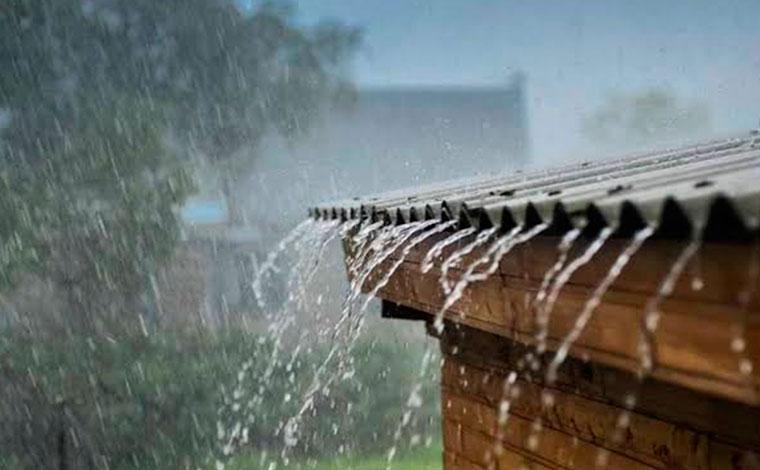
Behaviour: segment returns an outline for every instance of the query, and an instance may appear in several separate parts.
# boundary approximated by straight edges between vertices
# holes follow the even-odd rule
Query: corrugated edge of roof
[[[647,225],[656,225],[658,237],[687,238],[699,232],[707,239],[736,239],[757,236],[760,224],[760,134],[754,131],[738,137],[670,150],[592,163],[583,163],[530,173],[523,173],[488,179],[462,180],[321,205],[309,210],[310,216],[320,219],[367,219],[395,224],[431,219],[458,220],[461,227],[470,226],[480,229],[497,226],[506,231],[520,224],[527,229],[544,222],[550,226],[547,232],[561,233],[575,227],[593,232],[606,226],[615,227],[619,235],[626,236]]]

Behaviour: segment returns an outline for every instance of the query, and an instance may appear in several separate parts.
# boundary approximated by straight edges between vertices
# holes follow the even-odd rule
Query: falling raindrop
[[[687,265],[701,247],[701,239],[695,239],[686,246],[673,263],[654,296],[648,300],[642,318],[642,325],[640,329],[641,336],[639,341],[640,369],[639,374],[642,379],[649,375],[654,365],[654,337],[660,321],[661,312],[660,311],[662,302],[673,293],[678,280]]]
[[[450,246],[467,237],[475,233],[476,229],[471,227],[469,227],[458,231],[434,244],[424,257],[421,267],[421,271],[425,273],[429,272],[435,264],[435,260],[442,254],[446,247]]]
[[[654,232],[654,228],[650,226],[642,229],[637,232],[627,247],[622,251],[598,286],[594,290],[576,319],[574,326],[564,338],[549,365],[546,374],[546,381],[551,384],[556,381],[558,369],[564,361],[568,354],[570,349],[581,334],[590,320],[594,312],[601,302],[602,298],[609,288],[615,281],[633,256],[643,244]]]
[[[583,253],[571,262],[563,269],[559,272],[554,281],[544,303],[540,307],[536,316],[537,322],[537,331],[536,335],[537,351],[541,355],[546,349],[546,341],[548,337],[550,319],[553,308],[563,288],[577,270],[586,265],[603,246],[612,234],[614,229],[605,226],[594,241],[588,245]]]

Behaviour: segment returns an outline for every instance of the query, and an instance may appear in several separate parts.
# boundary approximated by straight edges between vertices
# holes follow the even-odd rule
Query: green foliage
[[[49,468],[62,459],[67,460],[72,468],[178,468],[183,461],[204,454],[214,444],[213,424],[219,383],[229,378],[229,368],[225,366],[226,348],[243,346],[222,341],[216,342],[210,337],[198,337],[191,341],[170,336],[125,338],[118,341],[81,337],[48,341],[44,344],[16,335],[3,337],[2,350],[4,376],[2,418],[3,452],[15,452],[14,457],[28,468]],[[181,360],[188,357],[203,357],[203,360]]]
[[[588,118],[584,124],[585,132],[593,141],[604,144],[612,144],[621,147],[663,143],[659,141],[693,137],[710,128],[710,113],[706,106],[700,103],[687,102],[666,90],[658,89],[650,89],[637,93],[612,95],[597,111]]]
[[[339,66],[357,44],[358,32],[334,23],[305,29],[295,23],[291,9],[266,3],[251,14],[240,10],[234,0],[10,0],[0,7],[0,111],[11,117],[5,129],[0,128],[0,206],[4,216],[0,224],[0,288],[8,288],[22,271],[34,271],[66,288],[73,309],[89,314],[121,310],[137,311],[133,298],[146,286],[146,278],[171,252],[179,231],[175,210],[192,191],[192,164],[199,154],[238,176],[248,165],[250,153],[237,151],[244,146],[253,146],[268,132],[296,133],[308,127],[323,103],[348,90]]]
[[[312,346],[301,349],[294,355],[273,351],[264,362],[273,368],[270,375],[253,366],[252,362],[245,364],[233,386],[226,390],[220,414],[222,443],[218,457],[222,462],[232,456],[232,462],[250,462],[257,459],[264,469],[285,450],[288,461],[303,462],[333,458],[351,458],[386,453],[394,443],[402,451],[422,444],[431,434],[438,435],[439,400],[436,380],[428,376],[422,383],[422,403],[413,410],[412,418],[397,440],[395,434],[410,393],[420,379],[418,374],[423,348],[418,344],[402,347],[393,342],[361,340],[352,356],[351,373],[344,373],[327,387],[322,381],[316,395],[309,395],[315,370],[324,364],[329,348]],[[305,410],[295,432],[288,434],[287,427],[288,420],[297,415],[300,410]],[[305,407],[306,397],[311,397],[314,406]],[[260,451],[267,451],[269,459],[260,457]],[[412,445],[411,436],[417,436]],[[247,458],[252,453],[256,459]]]
[[[0,336],[0,368],[4,377],[0,395],[0,462],[15,462],[18,468],[56,468],[62,457],[67,459],[70,468],[150,469],[212,467],[227,441],[219,438],[219,431],[249,419],[250,408],[231,409],[236,384],[242,383],[241,403],[256,397],[254,422],[249,422],[249,443],[237,447],[234,462],[258,462],[262,450],[276,456],[282,448],[283,436],[277,432],[281,421],[301,406],[300,398],[312,371],[324,359],[325,350],[315,347],[292,361],[272,361],[273,343],[266,338],[237,330],[220,334],[129,336],[114,338],[80,336],[52,338],[44,341],[17,333]],[[357,375],[337,382],[327,395],[319,395],[315,414],[304,421],[303,440],[295,450],[295,460],[383,454],[393,442],[392,432],[400,418],[400,411],[415,379],[421,350],[417,347],[406,349],[393,344],[361,342],[357,356]],[[431,423],[438,414],[435,380],[426,381],[426,403],[417,413],[419,424],[412,425],[412,433],[439,434]],[[241,364],[248,364],[243,380],[239,383]],[[255,380],[271,373],[265,385]]]
[[[364,423],[375,423],[370,426],[359,426],[351,430],[352,434],[358,442],[374,444],[358,450],[355,455],[361,455],[367,452],[374,453],[387,451],[405,411],[409,395],[420,379],[419,374],[423,352],[422,344],[404,344],[403,347],[393,342],[374,341],[360,343],[354,353],[355,367],[359,382],[368,385],[357,398],[357,421]],[[414,408],[411,420],[398,444],[401,450],[406,449],[412,436],[417,435],[423,442],[432,429],[432,435],[437,436],[439,410],[440,402],[436,378],[425,376],[420,396],[422,402],[418,408]]]
[[[440,442],[436,442],[427,447],[420,448],[408,451],[403,453],[394,459],[392,468],[398,470],[433,470],[442,468],[442,457],[443,453]],[[314,468],[314,470],[385,470],[387,467],[387,459],[382,456],[358,456],[351,459],[338,459],[319,462]]]
[[[385,470],[387,466],[387,458],[381,455],[363,455],[350,458],[327,459],[313,462],[297,462],[277,468],[294,469],[325,470]],[[441,443],[436,441],[429,446],[408,451],[396,457],[393,461],[392,468],[396,470],[433,470],[442,468],[442,452]],[[229,470],[252,470],[260,468],[259,460],[254,457],[236,459],[232,464],[226,467]]]

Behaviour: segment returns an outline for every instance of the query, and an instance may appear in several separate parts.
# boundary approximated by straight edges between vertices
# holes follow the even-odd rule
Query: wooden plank
[[[545,461],[537,456],[525,455],[511,445],[504,444],[498,454],[494,454],[493,443],[493,438],[476,431],[468,428],[464,428],[463,437],[465,443],[464,454],[472,459],[477,459],[480,468],[514,469],[559,470],[563,470],[568,467],[558,466]]]
[[[561,467],[535,461],[531,461],[530,459],[511,448],[512,447],[505,446],[496,458],[496,467],[500,470],[561,470]]]
[[[485,470],[486,468],[470,461],[462,455],[449,452],[444,452],[444,470]]]
[[[672,297],[676,299],[732,305],[739,305],[739,294],[748,282],[748,276],[756,247],[757,242],[744,244],[705,243],[698,253],[685,269],[685,274],[677,284]],[[630,262],[615,284],[616,291],[649,295],[657,290],[660,280],[668,270],[672,262],[685,247],[686,242],[666,240],[649,240]],[[556,261],[559,237],[537,237],[527,243],[514,247],[500,264],[500,271],[502,275],[519,279],[526,279],[540,282],[548,268]],[[589,288],[595,287],[600,278],[628,242],[623,239],[610,239],[595,256],[592,262],[576,272],[571,280],[573,285]],[[432,237],[419,245],[406,258],[419,265],[431,247],[445,235]],[[579,240],[568,255],[571,260],[584,250],[589,240]],[[447,248],[439,259],[444,259],[471,239],[466,239],[455,245]],[[480,256],[481,252],[476,252],[465,258],[462,265],[466,265]],[[697,290],[693,289],[692,282],[696,276],[701,280],[704,288]],[[752,300],[755,312],[760,304],[760,299],[756,295]],[[754,287],[758,287],[758,282],[755,278]]]
[[[442,432],[444,449],[448,452],[456,454],[461,454],[462,450],[462,424],[451,419],[444,419],[442,425]],[[442,410],[443,415],[446,416],[446,406]]]
[[[652,468],[671,469],[715,469],[760,468],[753,465],[760,453],[760,410],[731,402],[716,404],[715,400],[705,396],[694,396],[694,392],[678,388],[670,397],[663,394],[673,387],[666,384],[651,383],[642,392],[642,403],[630,415],[630,425],[622,431],[616,422],[623,410],[622,405],[610,396],[619,392],[604,390],[609,385],[604,377],[599,380],[594,371],[577,373],[582,365],[572,359],[553,388],[544,388],[542,384],[520,379],[515,383],[521,392],[510,404],[510,414],[506,430],[506,443],[529,453],[530,426],[540,418],[544,428],[539,436],[551,436],[549,449],[532,449],[538,455],[545,459],[560,446],[567,450],[549,461],[567,468],[574,468],[564,459],[576,452],[568,450],[568,441],[562,435],[571,436],[572,448],[588,445],[598,456],[601,448],[611,451],[610,458],[624,457]],[[464,426],[457,430],[460,448],[466,449],[465,427],[492,437],[497,436],[496,412],[503,397],[502,385],[518,354],[501,338],[466,328],[445,333],[441,339],[445,359],[441,375],[445,417]],[[550,410],[542,405],[542,395],[545,390],[551,390],[555,405]],[[581,451],[581,461],[589,463],[592,451]],[[657,390],[661,384],[666,390]]]
[[[758,402],[758,393],[755,385],[744,382],[722,381],[710,375],[699,375],[691,371],[672,368],[661,365],[652,372],[653,378],[671,383],[694,390],[756,406]],[[592,349],[582,344],[576,344],[571,350],[571,356],[628,371],[638,370],[639,360],[617,354],[613,351]],[[529,344],[533,341],[533,336],[489,322],[485,322],[471,317],[459,317],[452,313],[446,317],[458,324],[520,341]],[[404,303],[411,308],[430,312],[431,306],[410,301]],[[550,350],[556,349],[557,341],[549,337],[548,346]]]
[[[539,385],[519,380],[520,396],[511,402],[511,417],[517,417],[530,423],[540,418],[545,428],[565,433],[601,448],[606,448],[658,468],[683,468],[704,470],[711,468],[709,453],[709,439],[707,435],[698,433],[686,428],[632,412],[629,428],[623,433],[616,425],[616,420],[623,410],[612,405],[598,402],[556,389],[551,389],[555,402],[551,410],[541,406],[541,397],[545,389]],[[483,404],[493,410],[497,410],[501,397],[501,385],[504,377],[494,377],[484,383],[486,372],[470,366],[464,375],[457,370],[462,364],[450,359],[443,375],[443,388],[458,394],[481,399]],[[616,432],[624,434],[623,441],[618,443],[615,439]]]
[[[504,431],[503,444],[509,449],[516,450],[529,461],[537,463],[548,462],[555,468],[578,469],[590,469],[595,468],[599,454],[606,454],[605,449],[592,443],[584,441],[573,436],[547,427],[543,429],[534,447],[529,446],[528,439],[532,434],[530,421],[517,415],[511,415],[509,424]],[[499,459],[495,438],[496,410],[473,400],[468,396],[455,393],[444,388],[442,397],[446,405],[446,418],[462,423],[462,452],[468,458],[485,467],[495,460]],[[620,469],[649,469],[653,467],[611,451],[609,455],[609,468]]]
[[[613,368],[570,358],[559,371],[558,380],[551,389],[566,394],[572,394],[574,400],[592,401],[581,406],[597,409],[602,414],[617,415],[631,392],[638,389],[637,414],[669,423],[710,437],[712,441],[718,441],[735,446],[760,452],[760,409],[731,401],[719,399],[661,381],[649,380],[641,384],[631,375]],[[444,364],[443,383],[449,386],[457,386],[450,380],[456,380],[463,370],[467,375],[467,384],[473,394],[481,397],[492,406],[496,407],[501,398],[500,381],[510,372],[516,369],[516,363],[525,353],[527,348],[504,338],[473,329],[464,327],[447,329],[441,340],[441,346],[447,360]],[[534,418],[536,414],[535,403],[533,410],[524,411],[527,417]],[[539,384],[527,384],[532,390],[540,389]]]
[[[533,372],[517,382],[523,393],[514,401],[502,444],[504,450],[499,459],[492,453],[497,434],[496,417],[503,380],[535,342],[535,297],[545,272],[556,259],[556,240],[537,239],[514,250],[503,260],[496,275],[468,287],[461,300],[446,313],[447,325],[440,342],[447,359],[442,376],[443,385],[445,468],[502,468],[594,468],[601,450],[609,451],[608,468],[760,469],[760,366],[742,371],[740,360],[760,365],[760,295],[746,298],[747,289],[760,290],[760,279],[747,276],[756,262],[756,245],[706,244],[676,285],[673,295],[660,305],[661,319],[655,338],[657,365],[650,379],[641,384],[628,371],[638,371],[637,349],[643,310],[684,245],[680,242],[655,241],[647,243],[614,283],[573,347],[552,388],[555,404],[549,411],[541,405],[542,373]],[[434,239],[412,251],[378,295],[411,318],[432,319],[446,300],[439,283],[440,266],[423,275],[419,265]],[[627,241],[612,239],[593,261],[575,273],[561,293],[552,314],[547,345],[552,352],[574,326],[579,311]],[[638,402],[621,442],[613,438],[618,430],[616,420],[632,390],[638,390]],[[368,293],[396,260],[391,257],[376,271],[363,288]],[[455,283],[467,265],[483,253],[477,250],[451,271],[450,280]],[[539,417],[544,425],[537,447],[528,444],[532,425]],[[730,347],[742,327],[747,348],[739,354]],[[705,283],[699,290],[692,287],[693,278]],[[539,358],[544,370],[551,353]],[[441,259],[457,248],[451,246]]]
[[[658,362],[653,376],[685,386],[753,404],[760,404],[760,366],[747,374],[740,369],[740,360],[745,358],[730,349],[735,330],[745,316],[740,307],[673,299],[662,304],[662,320],[657,332],[655,344]],[[535,312],[530,303],[538,287],[537,281],[495,275],[483,282],[472,284],[461,300],[447,312],[447,318],[478,328],[529,343],[533,340],[535,333],[533,322]],[[634,371],[640,366],[637,351],[639,325],[644,305],[649,297],[638,294],[613,290],[608,293],[571,351],[573,355]],[[437,269],[423,275],[414,261],[405,261],[380,293],[382,298],[433,314],[437,312],[445,299],[439,284],[440,273]],[[563,290],[553,311],[548,343],[554,349],[574,325],[576,316],[590,294],[590,288],[571,284]],[[746,357],[760,365],[760,318],[752,313],[746,324]]]

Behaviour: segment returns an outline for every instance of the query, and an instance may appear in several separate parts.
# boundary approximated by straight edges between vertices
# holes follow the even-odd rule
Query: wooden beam
[[[429,320],[430,316],[428,313],[418,310],[387,300],[382,300],[381,309],[381,314],[382,318],[396,319],[418,321],[425,321]]]
[[[758,248],[753,244],[714,244],[707,243],[676,284],[673,294],[661,306],[662,318],[655,336],[656,366],[652,375],[660,380],[749,404],[760,405],[760,313],[757,296],[747,298],[745,292],[758,290],[758,279],[748,276],[755,261],[751,255]],[[602,303],[571,350],[572,356],[631,371],[638,370],[640,361],[637,349],[644,306],[655,293],[672,263],[686,245],[679,242],[656,240],[646,243],[603,298]],[[537,238],[531,242],[518,246],[501,261],[498,272],[485,281],[470,285],[462,299],[444,314],[446,319],[532,345],[536,334],[534,299],[545,273],[557,258],[557,239]],[[445,300],[439,281],[441,274],[439,265],[426,274],[421,272],[421,260],[439,237],[433,237],[411,251],[385,287],[380,290],[379,297],[394,304],[424,312],[430,317],[439,311]],[[591,293],[627,242],[623,240],[610,240],[589,264],[577,271],[562,290],[552,314],[547,345],[554,350],[573,327],[579,312]],[[398,258],[398,250],[365,282],[364,289],[368,292]],[[450,272],[452,282],[458,280],[466,266],[484,253],[476,250]],[[740,330],[744,331],[745,350],[737,353],[731,346]],[[569,255],[571,260],[585,248],[581,242]],[[747,360],[758,365],[751,370],[740,365]],[[445,259],[459,245],[448,248],[439,259]],[[695,290],[693,280],[702,285]]]

